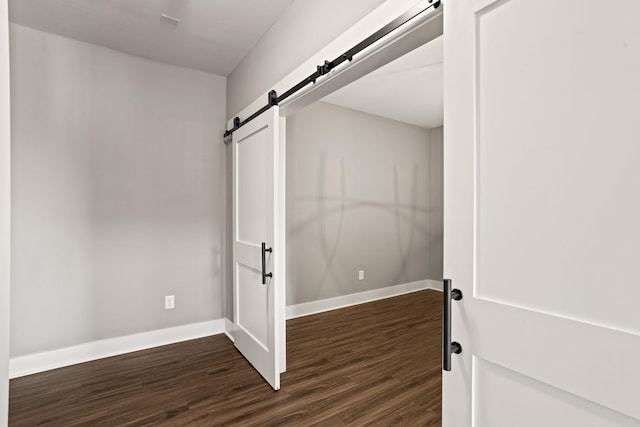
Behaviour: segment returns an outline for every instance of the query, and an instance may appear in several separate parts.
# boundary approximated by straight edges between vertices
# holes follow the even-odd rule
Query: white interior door
[[[640,426],[640,213],[640,1],[565,0],[550,2],[523,0],[454,0],[445,3],[445,235],[444,272],[465,295],[452,303],[453,339],[462,345],[462,353],[453,355],[451,372],[443,372],[443,423],[444,427]]]
[[[275,390],[280,389],[280,372],[284,370],[284,343],[285,339],[284,292],[284,229],[278,221],[284,195],[283,156],[279,131],[279,113],[277,105],[233,133],[233,263],[235,346]]]

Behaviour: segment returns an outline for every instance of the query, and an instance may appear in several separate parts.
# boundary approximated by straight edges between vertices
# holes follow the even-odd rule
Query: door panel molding
[[[637,365],[640,360],[639,335],[523,308],[478,298],[460,302],[471,306],[475,322],[483,326],[473,330],[474,355],[488,361],[612,409],[626,415],[640,419],[639,394],[627,392],[636,389],[640,394],[640,370]]]
[[[474,355],[474,374],[477,385],[484,393],[474,395],[474,407],[477,408],[474,417],[475,427],[513,426],[524,427],[554,426],[559,424],[575,426],[619,427],[635,427],[639,424],[632,418],[571,393],[486,360]],[[565,413],[565,418],[561,421],[557,418],[557,413]],[[511,390],[508,396],[500,395],[503,389]],[[533,406],[536,410],[532,411]]]

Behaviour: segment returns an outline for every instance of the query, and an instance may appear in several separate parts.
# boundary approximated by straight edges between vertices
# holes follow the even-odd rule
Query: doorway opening
[[[436,9],[365,52],[359,58],[327,73],[316,83],[313,75],[302,81],[315,83],[292,96],[285,89],[282,103],[275,89],[269,92],[268,104],[257,111],[247,111],[227,123],[226,141],[231,147],[233,241],[233,337],[236,347],[275,390],[280,389],[280,373],[288,372],[284,385],[298,374],[296,360],[287,363],[287,353],[294,355],[295,345],[288,353],[286,319],[426,289],[439,289],[442,276],[442,204],[443,192],[442,9]],[[440,330],[433,327],[433,376],[437,379],[436,396],[440,396]],[[419,318],[394,320],[396,325],[423,324]],[[330,331],[353,323],[343,318]],[[356,339],[358,332],[347,328],[344,333]],[[381,324],[380,319],[370,318],[364,324]],[[438,307],[438,290],[430,290]],[[436,308],[433,312],[437,325],[441,316]],[[388,92],[376,94],[375,88],[385,88]],[[375,311],[410,311],[396,308]],[[406,359],[397,359],[391,364],[402,364]],[[412,57],[400,58],[416,49]],[[331,343],[326,336],[318,342]],[[286,139],[300,139],[298,145]],[[396,347],[406,350],[409,346],[400,344]],[[354,353],[346,347],[341,353]],[[320,355],[317,348],[308,353]],[[291,328],[290,335],[300,335]]]
[[[439,283],[422,284],[441,287],[442,271],[443,172],[442,155],[443,131],[442,36],[287,117],[287,302],[289,318],[322,310],[324,306],[301,304],[394,286],[429,280]],[[406,287],[407,291],[420,288],[416,285]],[[327,302],[327,307],[337,302]]]
[[[443,35],[442,9],[430,2],[418,19],[410,19],[366,46],[356,58],[346,53],[339,56],[340,67],[332,67],[332,62],[325,61],[326,70],[321,73],[322,66],[314,73],[289,89],[285,80],[268,93],[268,104],[255,111],[248,108],[228,123],[224,141],[231,146],[230,157],[233,230],[232,234],[233,314],[232,336],[238,349],[276,391],[280,388],[280,373],[287,371],[286,350],[286,317],[310,313],[308,304],[325,306],[327,301],[335,302],[333,297],[297,304],[287,309],[286,287],[288,279],[286,221],[287,202],[286,189],[287,150],[286,119],[325,97]],[[400,255],[400,266],[395,278],[378,274],[378,281],[369,281],[370,288],[361,292],[345,291],[348,299],[365,297],[370,300],[430,287],[439,288],[439,283],[430,286],[422,274],[426,268],[423,261],[412,261],[411,249],[416,242],[423,246],[439,247],[416,238],[415,230],[429,209],[427,205],[421,207],[416,204],[419,183],[418,170],[425,165],[403,163],[419,158],[436,159],[437,155],[419,152],[415,150],[396,164],[380,163],[378,167],[392,170],[391,200],[395,234],[379,236],[379,240],[395,239]],[[417,92],[409,86],[403,88],[394,82],[391,96],[401,107],[413,106],[417,112],[425,106],[401,99]],[[442,63],[441,40],[433,44],[440,46],[439,59],[428,59],[432,64],[395,64],[402,74],[413,73]],[[417,146],[428,147],[430,139],[442,139],[442,131],[422,130],[422,137],[412,136],[409,140],[421,139]],[[384,119],[397,124],[403,119],[406,126],[418,127],[414,121],[419,118],[412,110],[409,119],[396,110],[396,116]],[[409,131],[385,128],[379,132],[389,141]],[[431,126],[442,125],[442,93],[434,113],[439,119],[431,119]],[[401,181],[409,181],[408,200],[404,206],[401,201]],[[366,269],[358,269],[358,282],[365,282]],[[399,254],[381,252],[377,255],[390,260]],[[380,117],[381,111],[367,111],[361,113]],[[393,227],[378,224],[375,229],[388,230]],[[371,207],[366,195],[360,202]],[[258,191],[254,183],[261,183],[264,191]],[[310,311],[321,311],[336,307],[329,306]],[[377,200],[378,206],[384,206],[384,200]],[[335,108],[354,109],[336,104]],[[383,99],[380,105],[393,104]],[[320,193],[315,192],[323,200],[329,200]],[[415,87],[422,87],[419,77]],[[265,201],[264,207],[259,206],[260,199]],[[393,70],[377,72],[394,74]],[[375,149],[364,152],[375,155]],[[383,153],[382,159],[393,158]],[[410,170],[408,179],[404,175],[406,170]],[[424,224],[423,229],[434,228]],[[406,81],[410,74],[401,77]],[[402,20],[406,14],[393,21]],[[418,267],[409,267],[414,262]]]
[[[287,251],[286,303],[287,307],[287,377],[297,378],[322,365],[322,381],[336,381],[361,393],[345,393],[345,412],[333,414],[347,422],[392,421],[401,416],[420,424],[439,423],[441,408],[441,308],[443,219],[443,40],[440,36],[287,117],[286,124],[287,177],[286,181]],[[381,413],[354,412],[353,407],[375,405]],[[403,395],[403,399],[384,399],[390,395]]]

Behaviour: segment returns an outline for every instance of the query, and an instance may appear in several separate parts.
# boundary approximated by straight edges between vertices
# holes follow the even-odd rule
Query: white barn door
[[[283,160],[279,130],[279,108],[276,105],[233,133],[232,145],[233,155],[233,257],[234,335],[235,346],[275,390],[280,389],[280,374],[284,369],[284,342],[285,338],[284,289],[284,231],[279,216],[284,217],[283,206],[280,202],[284,198]]]
[[[527,0],[454,0],[445,2],[445,257],[444,273],[463,294],[462,300],[452,302],[452,339],[462,345],[462,353],[452,355],[451,372],[443,372],[443,426],[508,427],[573,426],[640,426],[640,23],[640,0],[565,0],[546,2]]]

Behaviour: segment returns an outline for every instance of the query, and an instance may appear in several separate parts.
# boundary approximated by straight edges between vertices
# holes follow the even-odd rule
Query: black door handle
[[[261,245],[262,249],[262,284],[265,285],[266,283],[266,279],[267,277],[271,278],[272,277],[272,273],[266,273],[266,252],[272,253],[272,248],[266,248],[266,243],[264,242],[263,241]]]
[[[458,289],[452,289],[451,279],[444,279],[443,306],[443,371],[451,371],[451,353],[460,354],[462,351],[462,346],[457,342],[451,342],[451,301],[453,300],[460,301],[463,297],[462,291]]]

